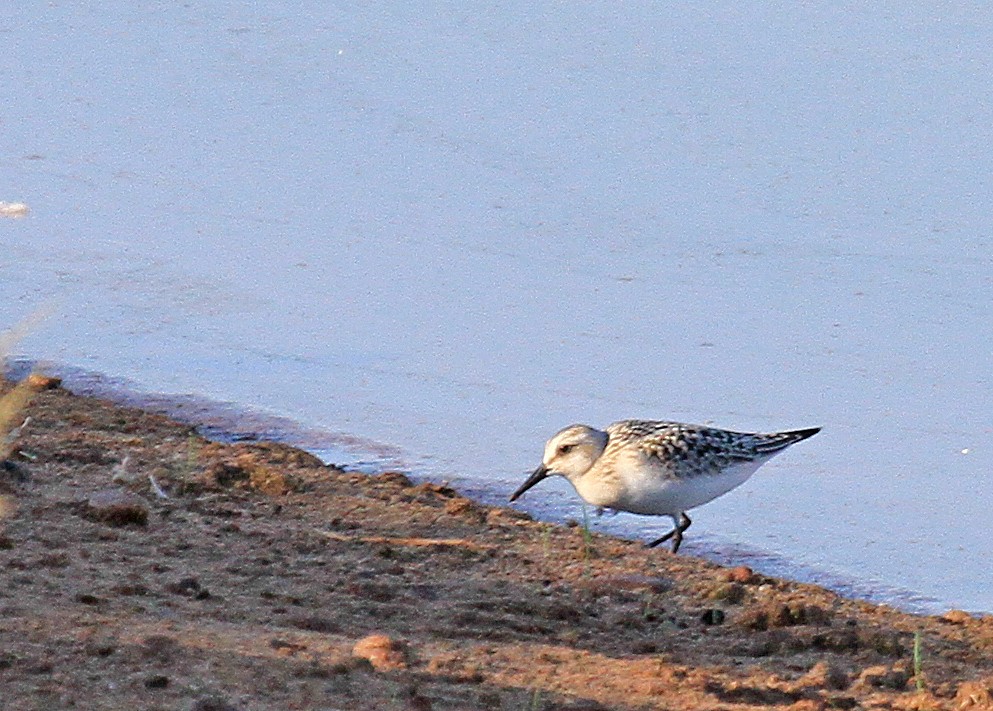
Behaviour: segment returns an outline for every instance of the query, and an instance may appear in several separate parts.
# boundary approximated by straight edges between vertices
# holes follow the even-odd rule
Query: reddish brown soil
[[[925,618],[842,598],[824,589],[766,577],[564,527],[538,523],[513,510],[482,507],[444,486],[412,483],[400,473],[366,476],[328,467],[306,453],[278,444],[220,446],[162,417],[53,389],[38,394],[26,410],[32,418],[0,474],[0,705],[5,709],[574,709],[993,709],[993,621],[960,613]],[[913,645],[919,631],[923,652],[923,675],[914,677]]]

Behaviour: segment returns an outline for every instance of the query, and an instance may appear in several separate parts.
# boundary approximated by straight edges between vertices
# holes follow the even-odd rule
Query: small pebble
[[[58,388],[62,382],[61,378],[45,375],[41,373],[33,372],[26,377],[27,383],[33,388],[37,390],[48,390]]]
[[[374,478],[378,481],[395,485],[402,488],[408,488],[413,486],[413,482],[403,473],[393,471],[389,471],[378,475]]]
[[[382,634],[373,634],[358,641],[353,648],[352,653],[355,657],[365,659],[378,671],[405,669],[407,665],[407,654],[406,645]]]
[[[746,566],[738,566],[725,571],[725,580],[728,582],[744,584],[748,584],[756,582],[757,578],[752,570]]]
[[[954,609],[946,612],[941,618],[945,621],[954,624],[964,624],[973,620],[974,618],[967,612],[958,609]]]

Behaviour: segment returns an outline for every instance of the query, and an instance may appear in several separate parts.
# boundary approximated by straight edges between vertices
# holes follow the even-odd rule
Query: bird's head
[[[608,440],[607,433],[585,425],[572,425],[555,434],[546,444],[542,463],[521,486],[515,491],[509,500],[514,501],[530,488],[551,475],[561,475],[574,482],[585,474],[594,464],[604,451]]]

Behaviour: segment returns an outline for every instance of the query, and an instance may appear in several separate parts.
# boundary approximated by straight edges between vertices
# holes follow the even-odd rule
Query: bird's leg
[[[673,541],[672,552],[676,554],[682,541],[684,531],[690,526],[692,522],[684,512],[680,512],[678,518],[673,516],[675,528],[671,531],[660,538],[648,544],[648,547],[655,547],[667,541],[671,538]]]
[[[684,512],[680,512],[679,521],[676,527],[672,550],[675,555],[682,541],[683,536],[682,534],[688,529],[692,522]]]

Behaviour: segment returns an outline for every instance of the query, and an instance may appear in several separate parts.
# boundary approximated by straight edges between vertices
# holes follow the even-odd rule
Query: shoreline
[[[285,443],[211,442],[189,426],[159,415],[54,388],[37,393],[24,412],[33,419],[15,441],[14,467],[0,481],[0,615],[0,682],[9,708],[168,708],[199,709],[341,708],[644,709],[993,708],[993,619],[952,610],[940,616],[915,615],[843,597],[826,589],[660,551],[648,553],[639,543],[537,521],[516,509],[481,505],[445,485],[413,481],[398,472],[369,475],[341,470]]]
[[[401,470],[418,483],[434,480],[431,474],[412,469],[400,450],[387,444],[335,433],[303,424],[287,416],[270,413],[248,406],[197,395],[149,392],[133,381],[71,366],[47,363],[25,358],[15,358],[7,362],[7,377],[17,382],[37,367],[59,378],[65,389],[78,396],[98,398],[116,404],[162,415],[194,428],[205,438],[222,443],[272,441],[303,449],[340,468],[372,475],[386,471]],[[951,603],[877,580],[861,579],[844,571],[836,571],[800,563],[767,551],[712,537],[696,535],[696,539],[707,541],[707,547],[694,553],[713,563],[726,566],[746,565],[765,575],[824,587],[847,598],[891,606],[912,614],[939,614],[955,607]],[[460,479],[455,483],[478,502],[491,506],[505,506],[505,497],[481,480]],[[547,523],[578,521],[566,508],[550,504],[524,504],[513,507]],[[628,526],[605,526],[602,534],[636,542],[639,535]],[[983,611],[969,610],[971,614],[988,614]]]

